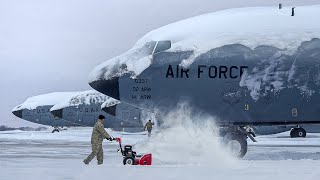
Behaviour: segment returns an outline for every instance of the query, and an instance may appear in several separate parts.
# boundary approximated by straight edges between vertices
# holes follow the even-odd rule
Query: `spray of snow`
[[[164,119],[162,126],[162,130],[160,130],[151,137],[138,143],[135,148],[140,152],[151,152],[155,160],[161,164],[184,165],[205,165],[221,166],[233,164],[237,161],[220,143],[221,138],[218,135],[218,130],[214,123],[214,118],[201,115],[195,115],[191,114],[191,107],[185,104],[180,104],[176,110],[172,110]]]

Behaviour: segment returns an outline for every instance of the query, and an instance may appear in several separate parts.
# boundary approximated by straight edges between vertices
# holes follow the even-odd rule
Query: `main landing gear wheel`
[[[305,138],[306,136],[306,131],[302,128],[293,128],[290,132],[290,137],[293,138],[299,138],[297,137],[301,138]]]
[[[247,152],[248,145],[247,144],[246,136],[241,134],[228,134],[223,138],[224,140],[224,142],[229,149],[232,154],[237,157],[240,158],[244,157],[244,156]]]
[[[130,157],[126,157],[125,159],[124,157],[123,164],[126,165],[134,165],[135,161],[134,158]]]

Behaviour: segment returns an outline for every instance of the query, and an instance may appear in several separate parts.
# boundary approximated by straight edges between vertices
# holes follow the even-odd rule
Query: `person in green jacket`
[[[103,123],[104,124],[105,117],[102,115],[100,115],[98,120],[95,124],[93,128],[91,139],[92,151],[90,155],[83,161],[85,164],[89,164],[92,159],[96,156],[97,156],[98,165],[104,164],[103,163],[103,150],[102,145],[103,139],[106,139],[111,141],[114,139],[105,131]]]
[[[144,129],[148,131],[148,137],[152,136],[151,135],[151,132],[154,124],[153,121],[152,123],[150,119],[145,125]]]

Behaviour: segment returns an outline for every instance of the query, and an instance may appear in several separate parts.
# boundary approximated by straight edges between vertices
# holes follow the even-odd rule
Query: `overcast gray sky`
[[[176,21],[190,17],[223,9],[236,7],[277,5],[281,1],[284,6],[299,5],[306,5],[320,3],[320,0],[202,0],[82,0],[0,0],[0,125],[19,126],[37,126],[14,117],[11,112],[12,108],[21,103],[30,96],[58,91],[76,91],[90,89],[87,82],[89,72],[98,64],[129,49],[140,37],[151,30]]]

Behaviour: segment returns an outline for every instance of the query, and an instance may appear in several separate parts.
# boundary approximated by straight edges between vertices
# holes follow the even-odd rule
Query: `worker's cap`
[[[105,119],[105,116],[101,115],[99,115],[99,119]]]

